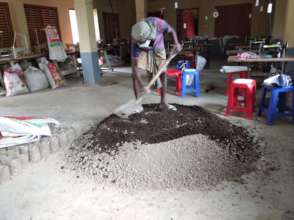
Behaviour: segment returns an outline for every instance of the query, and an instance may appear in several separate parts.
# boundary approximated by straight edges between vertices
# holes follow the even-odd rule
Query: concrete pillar
[[[136,16],[136,20],[137,22],[141,20],[146,17],[147,13],[147,5],[146,0],[135,0]]]
[[[272,34],[274,37],[281,38],[289,43],[289,47],[294,48],[294,31],[293,26],[294,20],[294,16],[293,12],[294,8],[294,1],[292,0],[278,0],[280,1],[276,1],[275,9],[274,22],[273,30]]]
[[[98,57],[96,40],[95,33],[94,21],[93,16],[93,0],[74,0],[75,10],[76,10],[80,41],[79,46],[80,44],[80,51],[82,62],[84,79],[87,84],[92,85],[96,85],[100,80],[101,75],[101,71],[98,65]]]
[[[284,39],[285,31],[285,27],[287,7],[288,1],[286,0],[279,0],[275,2],[275,13],[274,18],[272,35],[277,38],[281,38]]]
[[[285,26],[285,31],[284,35],[285,41],[287,41],[289,43],[289,47],[294,48],[294,31],[293,27],[294,21],[294,1],[292,0],[288,0],[287,9],[285,15],[286,13]]]

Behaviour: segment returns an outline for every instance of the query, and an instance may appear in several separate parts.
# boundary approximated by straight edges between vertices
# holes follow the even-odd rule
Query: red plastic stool
[[[239,78],[249,78],[249,68],[245,66],[223,66],[220,71],[227,74],[227,88],[226,93],[227,97],[229,95],[229,91],[232,83],[233,82],[233,78],[234,74],[239,74]]]
[[[172,77],[176,77],[176,89],[178,93],[179,96],[181,96],[181,79],[182,71],[177,69],[169,69],[165,72],[167,76]]]
[[[255,102],[256,86],[256,81],[252,79],[235,79],[231,84],[229,92],[227,106],[225,115],[229,115],[234,112],[244,112],[247,119],[251,119],[253,118],[253,114]]]

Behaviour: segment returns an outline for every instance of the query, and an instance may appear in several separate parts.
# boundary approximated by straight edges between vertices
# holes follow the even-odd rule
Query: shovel
[[[133,114],[142,112],[143,110],[142,102],[144,97],[148,92],[145,91],[149,91],[151,87],[159,77],[161,74],[166,68],[170,62],[178,53],[179,52],[175,52],[175,48],[174,47],[173,51],[169,57],[166,61],[164,65],[160,67],[160,68],[156,74],[151,80],[148,84],[146,88],[144,93],[137,99],[133,99],[115,109],[113,113],[118,116],[122,118],[128,118],[130,114],[131,115]]]

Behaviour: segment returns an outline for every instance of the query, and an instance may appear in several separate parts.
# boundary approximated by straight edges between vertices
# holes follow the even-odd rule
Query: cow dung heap
[[[133,115],[127,120],[111,115],[80,137],[72,146],[67,154],[67,166],[77,172],[77,177],[85,175],[100,183],[111,183],[126,189],[168,189],[189,190],[197,188],[214,186],[224,180],[238,180],[242,175],[253,171],[259,156],[257,139],[251,135],[245,128],[237,126],[198,106],[189,106],[175,105],[178,111],[160,111],[156,110],[157,104],[144,105],[143,113]]]

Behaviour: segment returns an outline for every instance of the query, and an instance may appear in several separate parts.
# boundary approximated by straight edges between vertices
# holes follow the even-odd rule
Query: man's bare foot
[[[151,89],[146,87],[144,87],[144,92],[147,94],[151,92]]]
[[[139,90],[138,98],[139,97],[140,97],[151,92],[151,89],[144,87],[143,88]]]
[[[159,108],[159,110],[163,111],[170,110],[177,111],[177,108],[174,106],[170,104],[162,103],[161,103],[158,108]]]

